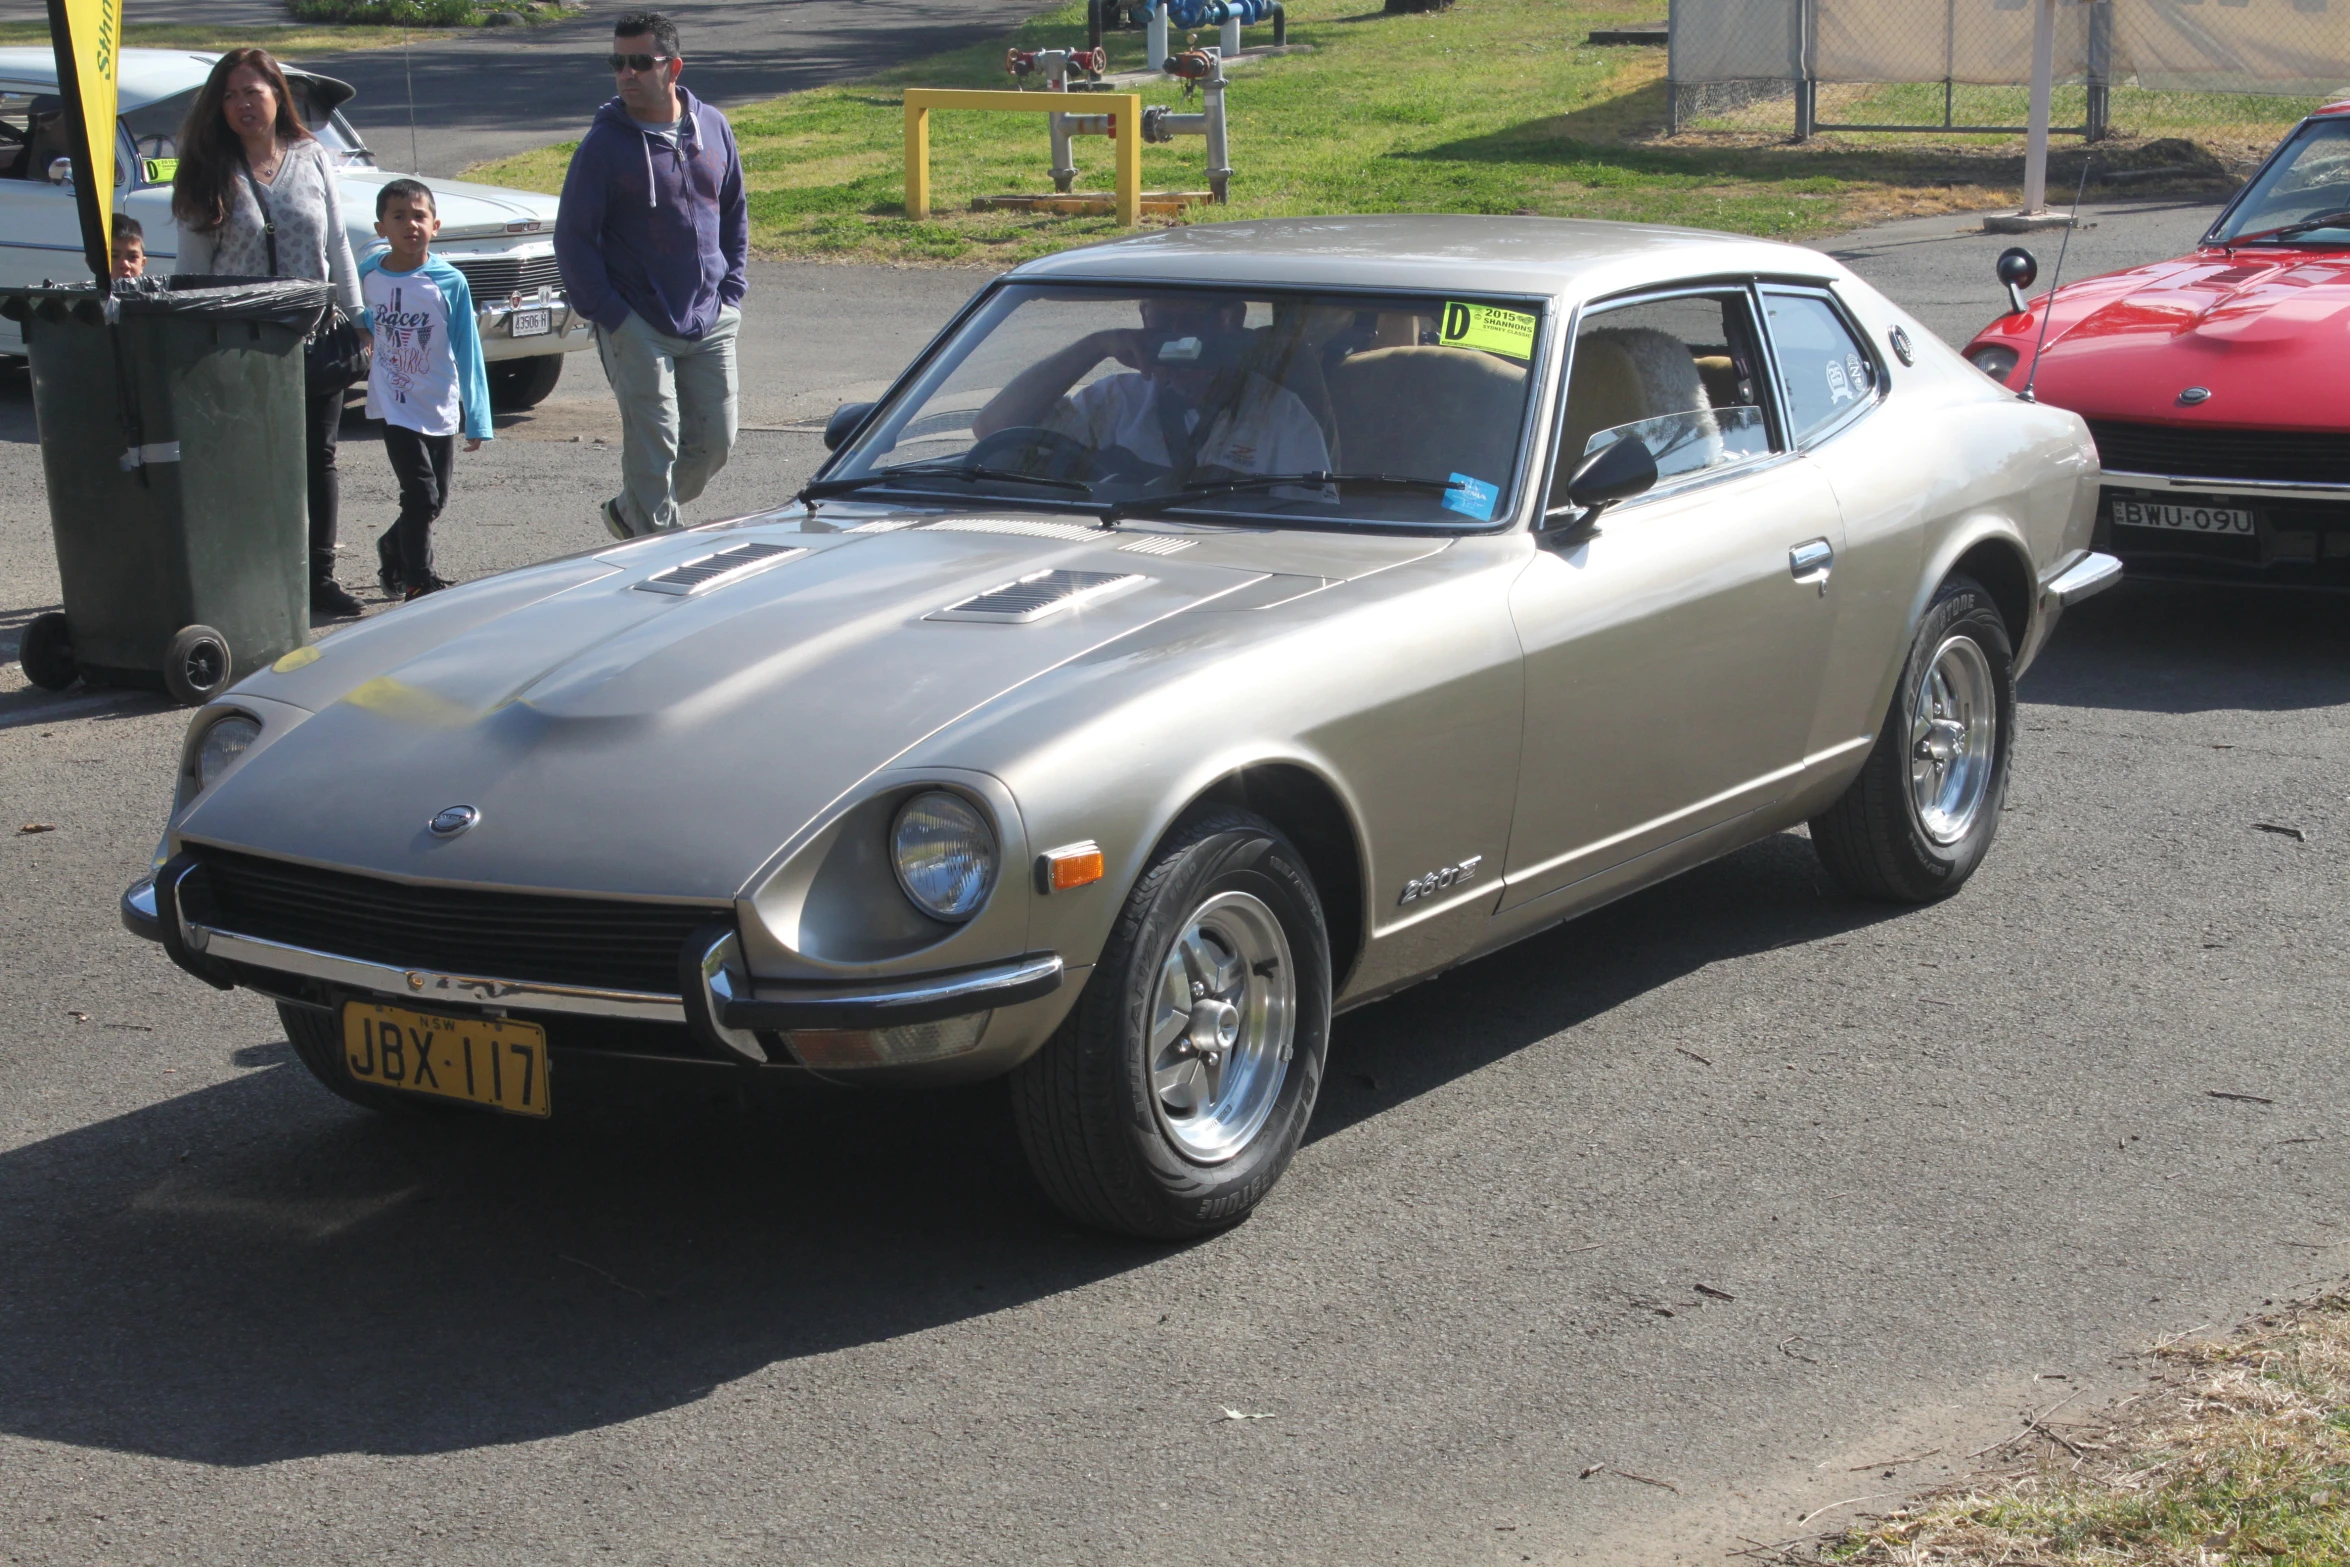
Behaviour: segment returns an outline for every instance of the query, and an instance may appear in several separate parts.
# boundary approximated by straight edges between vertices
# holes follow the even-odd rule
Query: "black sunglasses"
[[[640,73],[650,72],[658,66],[673,60],[676,56],[637,53],[633,54],[614,53],[608,56],[608,66],[614,73],[629,70]]]

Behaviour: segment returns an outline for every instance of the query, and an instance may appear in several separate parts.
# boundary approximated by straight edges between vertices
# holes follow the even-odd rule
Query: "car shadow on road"
[[[2069,707],[2182,714],[2219,710],[2275,712],[2350,705],[2350,632],[2344,629],[2350,593],[2324,590],[2286,591],[2257,587],[2138,578],[2069,611],[2052,642],[2022,682],[2018,695],[2024,702]]]
[[[724,1068],[692,1086],[589,1079],[589,1063],[556,1080],[556,1119],[528,1124],[456,1113],[384,1120],[341,1107],[277,1044],[238,1051],[245,1075],[0,1156],[0,1429],[37,1439],[231,1466],[336,1452],[438,1453],[599,1428],[694,1402],[793,1359],[851,1350],[1025,1304],[1168,1260],[1168,1250],[1076,1231],[1046,1207],[1027,1179],[1000,1085],[908,1096],[795,1093],[747,1099]],[[1785,835],[1340,1023],[1333,1086],[1312,1130],[1324,1137],[1723,958],[1849,929],[1885,914],[1822,891],[1803,840]]]

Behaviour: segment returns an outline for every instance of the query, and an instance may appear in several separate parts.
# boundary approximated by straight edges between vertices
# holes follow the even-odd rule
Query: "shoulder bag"
[[[309,395],[348,388],[368,374],[368,344],[357,323],[332,300],[305,341],[305,383]],[[263,217],[269,275],[280,276],[273,209],[239,148],[239,161],[247,185]]]

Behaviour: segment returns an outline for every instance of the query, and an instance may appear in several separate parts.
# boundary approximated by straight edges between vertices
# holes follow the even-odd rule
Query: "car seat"
[[[1599,328],[1578,337],[1569,382],[1561,452],[1553,487],[1555,504],[1587,454],[1592,436],[1626,425],[1687,414],[1686,424],[1667,424],[1642,432],[1667,474],[1693,471],[1718,461],[1722,443],[1711,412],[1714,406],[1696,360],[1678,338],[1653,328]]]
[[[1481,351],[1435,346],[1402,346],[1357,353],[1340,363],[1330,378],[1330,398],[1340,439],[1357,466],[1389,473],[1440,479],[1457,472],[1499,484],[1513,468],[1523,415],[1525,368]]]
[[[1288,390],[1301,401],[1322,430],[1332,471],[1342,471],[1341,439],[1332,407],[1331,396],[1318,354],[1298,327],[1278,323],[1253,330],[1244,361],[1248,370]]]

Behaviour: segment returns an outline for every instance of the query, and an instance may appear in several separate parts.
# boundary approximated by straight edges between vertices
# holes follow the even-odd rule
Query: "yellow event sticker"
[[[1450,301],[1445,304],[1440,333],[1442,345],[1486,350],[1521,359],[1530,359],[1539,318],[1536,314],[1487,305]]]

